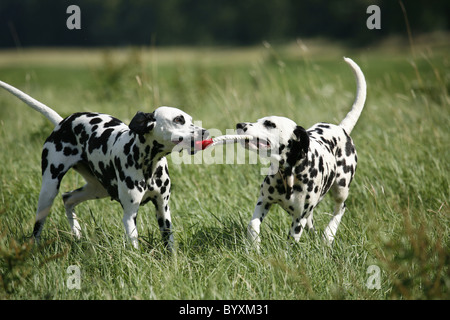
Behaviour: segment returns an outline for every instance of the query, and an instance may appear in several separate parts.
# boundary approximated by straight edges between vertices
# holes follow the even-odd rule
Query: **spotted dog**
[[[81,229],[73,209],[83,201],[108,197],[119,202],[124,210],[123,221],[126,233],[134,247],[138,248],[138,234],[136,224],[137,213],[140,206],[152,201],[156,209],[156,216],[165,246],[171,248],[173,241],[169,201],[171,184],[166,157],[177,146],[178,150],[186,149],[195,154],[194,142],[208,135],[207,130],[193,125],[191,116],[178,109],[169,107],[160,107],[151,113],[137,112],[128,126],[120,120],[109,115],[90,112],[75,113],[64,119],[53,110],[13,87],[0,81],[0,86],[9,91],[33,108],[46,116],[56,127],[44,143],[42,154],[42,183],[33,233],[34,237],[38,239],[53,202],[58,192],[63,177],[71,167],[82,175],[87,183],[82,187],[62,195],[67,217],[73,234],[79,238]]]
[[[262,156],[270,157],[272,174],[267,175],[261,185],[260,194],[251,220],[248,226],[248,237],[250,242],[259,248],[260,239],[259,235],[261,223],[273,204],[278,204],[292,216],[292,223],[288,235],[298,242],[305,226],[314,232],[313,219],[313,210],[329,190],[334,199],[335,206],[332,218],[324,232],[324,239],[331,245],[345,210],[345,204],[349,191],[349,187],[355,173],[357,161],[357,156],[354,144],[349,135],[356,123],[363,109],[366,97],[366,84],[364,76],[357,64],[348,58],[344,58],[353,70],[357,83],[357,90],[356,97],[351,110],[339,125],[324,123],[319,123],[306,130],[288,118],[272,116],[260,119],[255,123],[237,123],[238,134],[252,135],[253,139],[242,143],[245,148],[258,152]]]

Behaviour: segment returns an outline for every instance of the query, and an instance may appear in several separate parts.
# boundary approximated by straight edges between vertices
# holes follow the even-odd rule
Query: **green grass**
[[[172,256],[164,252],[151,203],[140,209],[138,219],[140,250],[130,249],[125,239],[120,204],[106,200],[86,202],[76,207],[84,237],[78,242],[70,235],[61,199],[57,198],[44,229],[42,246],[36,247],[29,243],[40,186],[40,154],[42,144],[53,128],[48,121],[6,92],[0,92],[0,298],[7,299],[448,299],[450,282],[449,267],[449,182],[450,62],[447,48],[428,46],[416,47],[417,57],[407,55],[408,49],[376,48],[358,51],[332,46],[311,46],[308,52],[297,46],[238,49],[177,49],[75,50],[0,51],[0,79],[20,88],[65,116],[77,111],[99,111],[128,121],[137,110],[150,112],[160,105],[176,106],[189,113],[205,127],[218,129],[223,133],[242,121],[252,121],[267,115],[284,115],[307,127],[319,121],[336,123],[344,117],[354,99],[355,85],[353,74],[341,58],[344,54],[358,62],[365,73],[368,85],[368,97],[365,109],[352,135],[358,150],[358,170],[347,201],[347,210],[332,248],[326,247],[318,237],[305,233],[298,244],[288,244],[286,237],[290,222],[287,214],[277,206],[273,208],[262,226],[262,253],[246,252],[245,231],[257,198],[263,164],[173,164],[169,156],[169,168],[173,182],[171,205],[176,246]],[[329,220],[333,202],[326,197],[315,211],[316,228],[321,232]],[[378,265],[381,271],[380,289],[366,288],[369,265]],[[69,265],[79,266],[81,273],[81,289],[68,290]],[[65,192],[83,185],[82,177],[71,171],[62,182],[61,191]]]

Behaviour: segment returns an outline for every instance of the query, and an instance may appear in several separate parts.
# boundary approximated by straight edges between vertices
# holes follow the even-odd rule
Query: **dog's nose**
[[[205,130],[207,129],[202,129],[202,138],[207,138],[209,135],[209,131]]]
[[[244,129],[244,128],[246,125],[246,123],[237,123],[236,128],[237,129]]]

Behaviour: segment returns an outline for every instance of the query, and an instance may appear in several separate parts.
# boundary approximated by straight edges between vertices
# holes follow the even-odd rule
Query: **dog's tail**
[[[341,122],[340,125],[348,134],[350,134],[356,123],[359,118],[364,106],[366,98],[366,83],[364,75],[360,68],[352,59],[344,57],[345,62],[350,65],[354,73],[356,80],[357,84],[356,97],[351,110]]]
[[[55,125],[59,124],[63,119],[59,114],[47,106],[14,87],[4,82],[0,81],[0,86],[11,93],[24,102],[32,108],[41,113]]]

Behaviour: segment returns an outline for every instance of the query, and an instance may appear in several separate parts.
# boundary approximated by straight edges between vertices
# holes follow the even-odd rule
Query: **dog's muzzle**
[[[252,139],[247,139],[243,140],[240,142],[243,147],[250,150],[268,150],[271,148],[271,144],[269,140],[261,138],[255,137]],[[247,123],[238,123],[236,126],[238,136],[239,135],[246,135],[247,133]]]
[[[183,137],[179,137],[171,140],[176,145],[180,147],[178,152],[180,152],[184,149],[188,150],[191,156],[192,155],[193,155],[198,151],[203,150],[200,148],[198,148],[199,142],[203,141],[205,139],[209,136],[209,132],[205,129],[201,128],[195,131],[199,133],[186,139]]]

